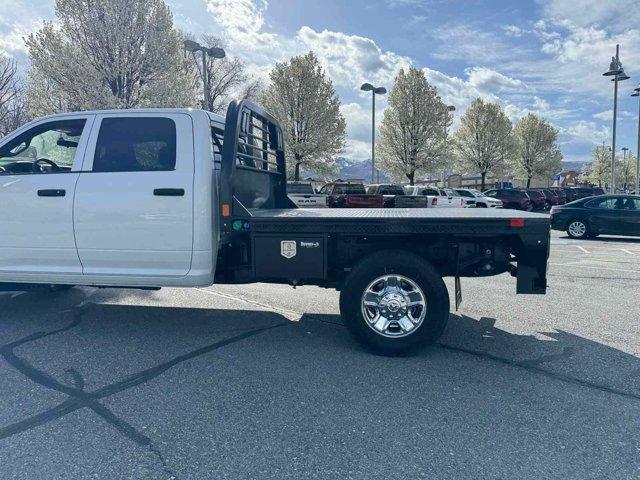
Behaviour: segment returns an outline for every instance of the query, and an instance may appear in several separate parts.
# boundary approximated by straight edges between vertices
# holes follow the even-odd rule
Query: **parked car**
[[[304,208],[319,208],[326,207],[327,195],[316,193],[311,183],[312,182],[287,182],[287,192],[288,196],[294,203],[297,207]]]
[[[575,199],[579,199],[597,195],[603,195],[605,191],[598,187],[573,187],[575,194]]]
[[[319,193],[327,195],[326,203],[328,207],[335,208],[381,208],[384,204],[384,199],[382,195],[371,195],[367,194],[363,183],[355,182],[333,182],[325,185],[320,189]]]
[[[435,196],[437,199],[436,206],[440,208],[461,208],[466,206],[464,199],[452,189],[435,187],[428,187],[417,185],[417,186],[405,186],[405,192],[409,195],[413,196],[420,195]]]
[[[546,198],[543,192],[539,189],[532,189],[530,188],[522,190],[528,195],[530,199],[532,204],[533,210],[538,210],[540,211],[549,209],[550,207]]]
[[[566,203],[568,203],[574,201],[578,199],[578,197],[577,193],[574,188],[570,187],[561,187],[562,190],[565,195],[566,199]]]
[[[458,194],[464,198],[466,203],[468,206],[472,205],[478,208],[502,208],[503,204],[501,200],[483,195],[480,191],[473,189],[464,189],[454,189]]]
[[[578,200],[565,205],[553,207],[551,213],[551,229],[565,231],[572,238],[592,238],[602,234],[640,236],[640,196],[632,195],[602,195]]]
[[[553,206],[559,205],[559,197],[549,189],[543,189],[539,190],[541,191],[545,198],[546,204],[546,209],[548,210]]]
[[[556,196],[558,201],[557,205],[562,205],[566,203],[567,203],[567,198],[565,193],[563,189],[558,187],[550,187],[548,190]]]
[[[528,211],[533,211],[533,205],[529,196],[527,193],[521,190],[511,189],[494,189],[484,192],[484,195],[498,199],[503,202],[503,208],[508,209],[514,209]]]
[[[373,184],[366,187],[367,194],[378,195],[382,195],[384,199],[384,207],[391,208],[426,208],[430,205],[430,201],[436,198],[422,195],[412,196],[407,195],[401,186],[392,184]]]

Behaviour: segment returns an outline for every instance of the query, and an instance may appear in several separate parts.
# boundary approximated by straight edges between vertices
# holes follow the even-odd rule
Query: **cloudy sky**
[[[637,99],[628,96],[640,80],[640,9],[636,0],[316,0],[166,0],[172,9],[178,28],[195,33],[213,33],[226,40],[228,54],[242,58],[257,77],[266,78],[273,63],[310,50],[317,53],[334,83],[343,103],[342,111],[347,120],[349,140],[346,155],[355,159],[368,158],[370,127],[370,98],[358,90],[364,81],[390,87],[399,68],[410,64],[422,68],[447,103],[456,106],[456,119],[462,114],[473,99],[479,96],[502,103],[514,122],[528,112],[535,112],[551,121],[561,132],[561,145],[566,160],[587,160],[594,145],[611,139],[612,83],[600,74],[607,69],[617,43],[621,43],[621,59],[631,80],[621,83],[618,144],[635,150],[638,107]],[[24,66],[27,62],[22,38],[54,15],[54,2],[50,0],[0,0],[0,52],[13,56]],[[379,103],[378,119],[386,105],[383,98]]]

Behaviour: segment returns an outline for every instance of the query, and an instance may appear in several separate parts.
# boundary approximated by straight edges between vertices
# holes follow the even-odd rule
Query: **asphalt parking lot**
[[[515,296],[515,281],[507,275],[482,279],[463,279],[464,305],[453,315],[440,343],[413,357],[388,358],[371,355],[353,343],[340,322],[336,293],[313,287],[253,286],[220,286],[190,290],[166,289],[156,292],[84,288],[58,293],[9,293],[0,295],[0,469],[2,479],[170,479],[411,479],[640,478],[640,321],[640,239],[605,238],[576,242],[554,231],[547,296]]]

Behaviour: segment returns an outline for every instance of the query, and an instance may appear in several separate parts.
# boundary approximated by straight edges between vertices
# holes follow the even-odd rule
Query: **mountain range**
[[[355,160],[342,157],[338,157],[335,162],[336,173],[332,178],[345,180],[350,179],[352,180],[357,179],[364,180],[365,183],[369,183],[371,179],[371,159],[361,160]],[[562,161],[562,171],[571,170],[581,172],[586,162],[576,161]],[[386,183],[390,182],[389,177],[383,172],[376,169],[376,183]],[[314,173],[302,171],[302,178],[317,178]]]

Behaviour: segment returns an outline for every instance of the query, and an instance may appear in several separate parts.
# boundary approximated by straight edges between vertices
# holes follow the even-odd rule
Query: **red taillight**
[[[438,202],[437,203],[437,198],[435,197],[433,198],[432,199],[432,205],[435,206],[436,206]]]
[[[520,228],[524,227],[525,223],[525,222],[524,218],[511,218],[510,221],[510,226],[516,228]]]

